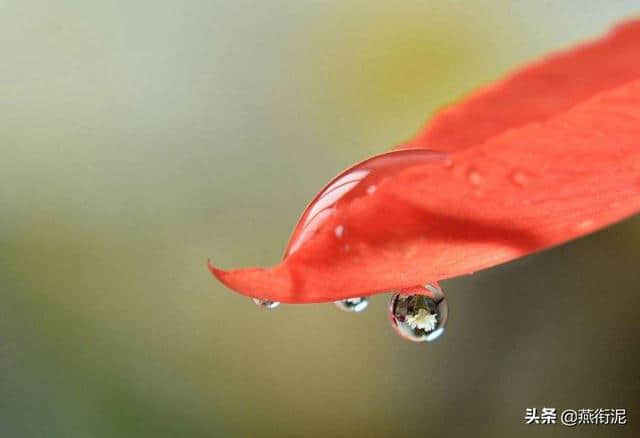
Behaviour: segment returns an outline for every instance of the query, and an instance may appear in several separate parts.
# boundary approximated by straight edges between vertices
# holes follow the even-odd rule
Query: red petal
[[[464,128],[479,138],[470,148],[472,137],[442,136],[453,140],[445,143],[447,149],[461,149],[451,154],[449,164],[436,162],[407,169],[380,182],[372,196],[357,199],[335,213],[300,249],[274,268],[225,271],[209,266],[219,280],[240,293],[264,299],[297,303],[330,301],[399,289],[468,273],[504,262],[585,234],[635,213],[640,209],[640,81],[634,81],[596,95],[567,111],[563,105],[574,104],[577,94],[563,93],[554,84],[556,67],[547,73],[542,65],[525,71],[524,76],[535,71],[561,95],[558,111],[551,111],[551,93],[544,99],[546,111],[543,123],[526,123],[537,119],[530,114],[528,119],[496,117],[492,126],[490,117],[480,118],[478,131],[472,117],[478,105],[495,109],[499,106],[484,105],[487,93],[493,93],[492,102],[500,101],[518,111],[527,105],[530,96],[515,98],[509,84],[518,82],[519,74],[492,90],[482,92],[461,105],[451,127],[465,118]],[[640,24],[624,28],[607,39],[612,47],[623,47],[622,54],[613,52],[601,55],[608,61],[630,56],[626,44],[614,45],[615,36],[634,35],[636,47],[640,47]],[[527,124],[494,137],[496,126],[502,129]],[[589,49],[575,51],[577,63],[586,56]],[[333,231],[338,225],[343,231],[338,237]],[[511,90],[504,96],[499,96],[501,90]],[[595,69],[594,75],[602,74],[603,69]],[[444,126],[441,119],[432,126]],[[603,42],[592,46],[599,51]],[[584,79],[583,83],[598,82]]]
[[[568,52],[560,53],[533,64],[482,90],[478,90],[462,103],[443,110],[433,117],[415,138],[406,143],[401,147],[422,147],[444,151],[452,151],[478,144],[509,129],[517,128],[532,122],[542,122],[601,92],[608,90],[640,77],[640,20],[620,25],[602,39],[585,44]]]

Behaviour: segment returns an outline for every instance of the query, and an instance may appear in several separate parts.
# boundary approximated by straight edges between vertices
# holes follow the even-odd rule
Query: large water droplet
[[[368,305],[368,299],[365,297],[355,297],[339,301],[336,301],[335,304],[338,308],[344,311],[351,312],[360,312],[366,309]]]
[[[253,298],[254,303],[257,305],[266,309],[273,309],[279,306],[280,302],[276,301],[257,299],[259,298]]]
[[[448,315],[448,305],[444,292],[437,286],[429,284],[425,287],[424,295],[420,294],[411,295],[401,294],[393,294],[389,306],[389,312],[393,327],[398,334],[404,338],[416,342],[430,342],[441,336],[444,331]]]
[[[355,199],[365,196],[376,196],[376,190],[382,180],[410,167],[437,161],[444,161],[446,157],[445,153],[423,149],[402,149],[378,155],[361,162],[344,171],[330,181],[313,199],[300,218],[293,232],[284,254],[285,258],[295,252],[338,210],[349,204]],[[345,228],[336,228],[334,232],[337,238],[341,238]]]

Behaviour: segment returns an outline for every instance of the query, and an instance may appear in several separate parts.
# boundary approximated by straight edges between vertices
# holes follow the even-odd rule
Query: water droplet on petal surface
[[[344,300],[336,301],[335,304],[338,308],[344,311],[351,312],[360,312],[366,309],[368,305],[368,297],[355,297],[353,298],[349,298]]]
[[[420,294],[407,294],[397,293],[392,296],[389,305],[389,312],[393,328],[403,338],[416,342],[430,342],[441,336],[445,328],[448,316],[448,306],[445,294],[438,286],[429,283]]]
[[[293,232],[284,254],[284,259],[301,248],[335,212],[348,205],[355,199],[373,194],[378,187],[381,181],[408,168],[432,162],[443,161],[447,158],[445,153],[423,149],[401,149],[378,155],[363,161],[344,171],[330,181],[313,199],[301,216]],[[337,226],[334,232],[339,239],[344,230],[339,231]]]
[[[259,298],[253,298],[254,303],[259,306],[266,309],[273,309],[279,306],[280,302],[276,301],[257,299]]]
[[[587,230],[594,227],[595,223],[595,221],[591,219],[587,219],[580,221],[577,225],[577,229],[580,230]]]
[[[513,172],[512,176],[511,174],[511,179],[514,184],[518,186],[523,187],[528,184],[530,178],[528,174],[522,171],[517,171]]]
[[[483,180],[482,176],[478,171],[474,169],[470,169],[467,174],[467,178],[468,180],[472,185],[477,186],[481,184]]]

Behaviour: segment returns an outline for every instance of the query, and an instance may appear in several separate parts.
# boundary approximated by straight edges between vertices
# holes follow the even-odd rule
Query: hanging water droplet
[[[382,180],[411,167],[431,162],[441,161],[446,158],[446,153],[422,149],[402,149],[378,155],[361,162],[344,171],[330,181],[313,199],[300,218],[293,232],[284,254],[284,259],[302,247],[327,220],[337,211],[350,204],[354,199],[372,195],[380,186]],[[333,229],[336,237],[341,238],[345,229],[340,225]]]
[[[444,331],[448,315],[448,305],[444,292],[437,286],[429,284],[425,287],[424,295],[420,294],[411,295],[401,294],[393,294],[389,306],[389,312],[394,330],[404,338],[416,342],[430,342],[441,336]]]
[[[259,306],[266,309],[273,309],[279,306],[280,302],[276,301],[257,299],[259,298],[253,298],[254,303]]]
[[[360,312],[366,309],[368,305],[368,297],[355,297],[353,298],[349,298],[344,300],[336,301],[335,304],[338,308],[344,311],[351,312]]]

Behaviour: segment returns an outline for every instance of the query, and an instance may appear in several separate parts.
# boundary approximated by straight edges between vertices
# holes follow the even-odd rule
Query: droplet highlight
[[[339,309],[348,312],[352,312],[357,313],[362,311],[366,309],[369,302],[367,297],[355,297],[353,298],[349,298],[344,300],[336,301],[335,304]]]
[[[407,294],[397,293],[392,296],[389,305],[389,313],[394,330],[402,337],[413,342],[430,342],[440,337],[444,332],[448,316],[448,305],[445,294],[439,286],[429,284],[424,287],[424,294]]]

